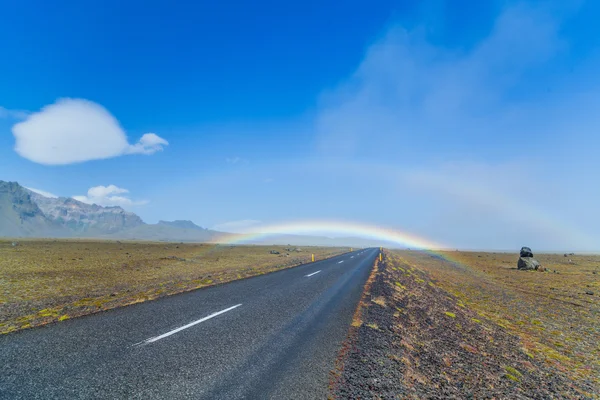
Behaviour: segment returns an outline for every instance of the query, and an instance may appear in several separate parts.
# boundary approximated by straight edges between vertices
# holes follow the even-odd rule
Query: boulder
[[[280,254],[280,252],[275,250],[271,250],[270,253],[271,254],[276,254],[276,255]]]
[[[533,255],[532,250],[528,247],[522,247],[520,251],[520,257],[533,257]]]
[[[517,266],[519,270],[537,270],[540,266],[539,262],[532,257],[520,257],[518,261],[518,265]]]

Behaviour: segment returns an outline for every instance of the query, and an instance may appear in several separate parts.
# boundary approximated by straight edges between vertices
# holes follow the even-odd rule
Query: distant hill
[[[199,226],[188,220],[184,220],[166,221],[160,220],[157,225],[161,225],[168,226],[185,229],[193,229],[203,231],[207,230],[206,229]]]
[[[334,238],[322,236],[318,236],[279,234],[263,235],[258,239],[242,241],[243,243],[254,244],[290,245],[301,246],[313,246],[350,247],[361,248],[387,246],[385,247],[395,248],[399,247],[398,243],[387,242],[379,240],[356,237],[336,237]]]
[[[162,241],[203,242],[208,242],[212,241],[223,233],[203,229],[199,227],[191,228],[183,228],[160,221],[163,223],[153,224],[146,224],[125,230],[120,231],[110,235],[102,236],[109,238],[135,240]]]

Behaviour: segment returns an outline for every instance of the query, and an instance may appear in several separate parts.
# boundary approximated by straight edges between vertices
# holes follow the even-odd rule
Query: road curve
[[[377,249],[367,249],[265,275],[151,301],[0,337],[0,399],[124,398],[133,399],[318,399],[327,397],[329,371],[333,369],[338,350],[348,331],[351,320],[374,261],[378,253]]]

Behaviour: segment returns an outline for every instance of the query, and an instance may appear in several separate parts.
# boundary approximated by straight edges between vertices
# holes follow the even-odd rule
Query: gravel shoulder
[[[338,360],[337,369],[332,372],[332,397],[343,399],[440,399],[444,398],[546,399],[560,398],[573,399],[598,398],[598,388],[592,379],[575,380],[563,369],[527,349],[520,336],[485,316],[448,291],[426,271],[395,252],[386,252],[383,262],[376,267],[367,286],[348,338]]]

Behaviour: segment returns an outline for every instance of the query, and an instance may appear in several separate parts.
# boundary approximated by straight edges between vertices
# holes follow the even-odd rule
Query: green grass
[[[508,373],[514,376],[521,377],[522,375],[518,370],[512,367],[508,366],[506,366],[505,369]]]

